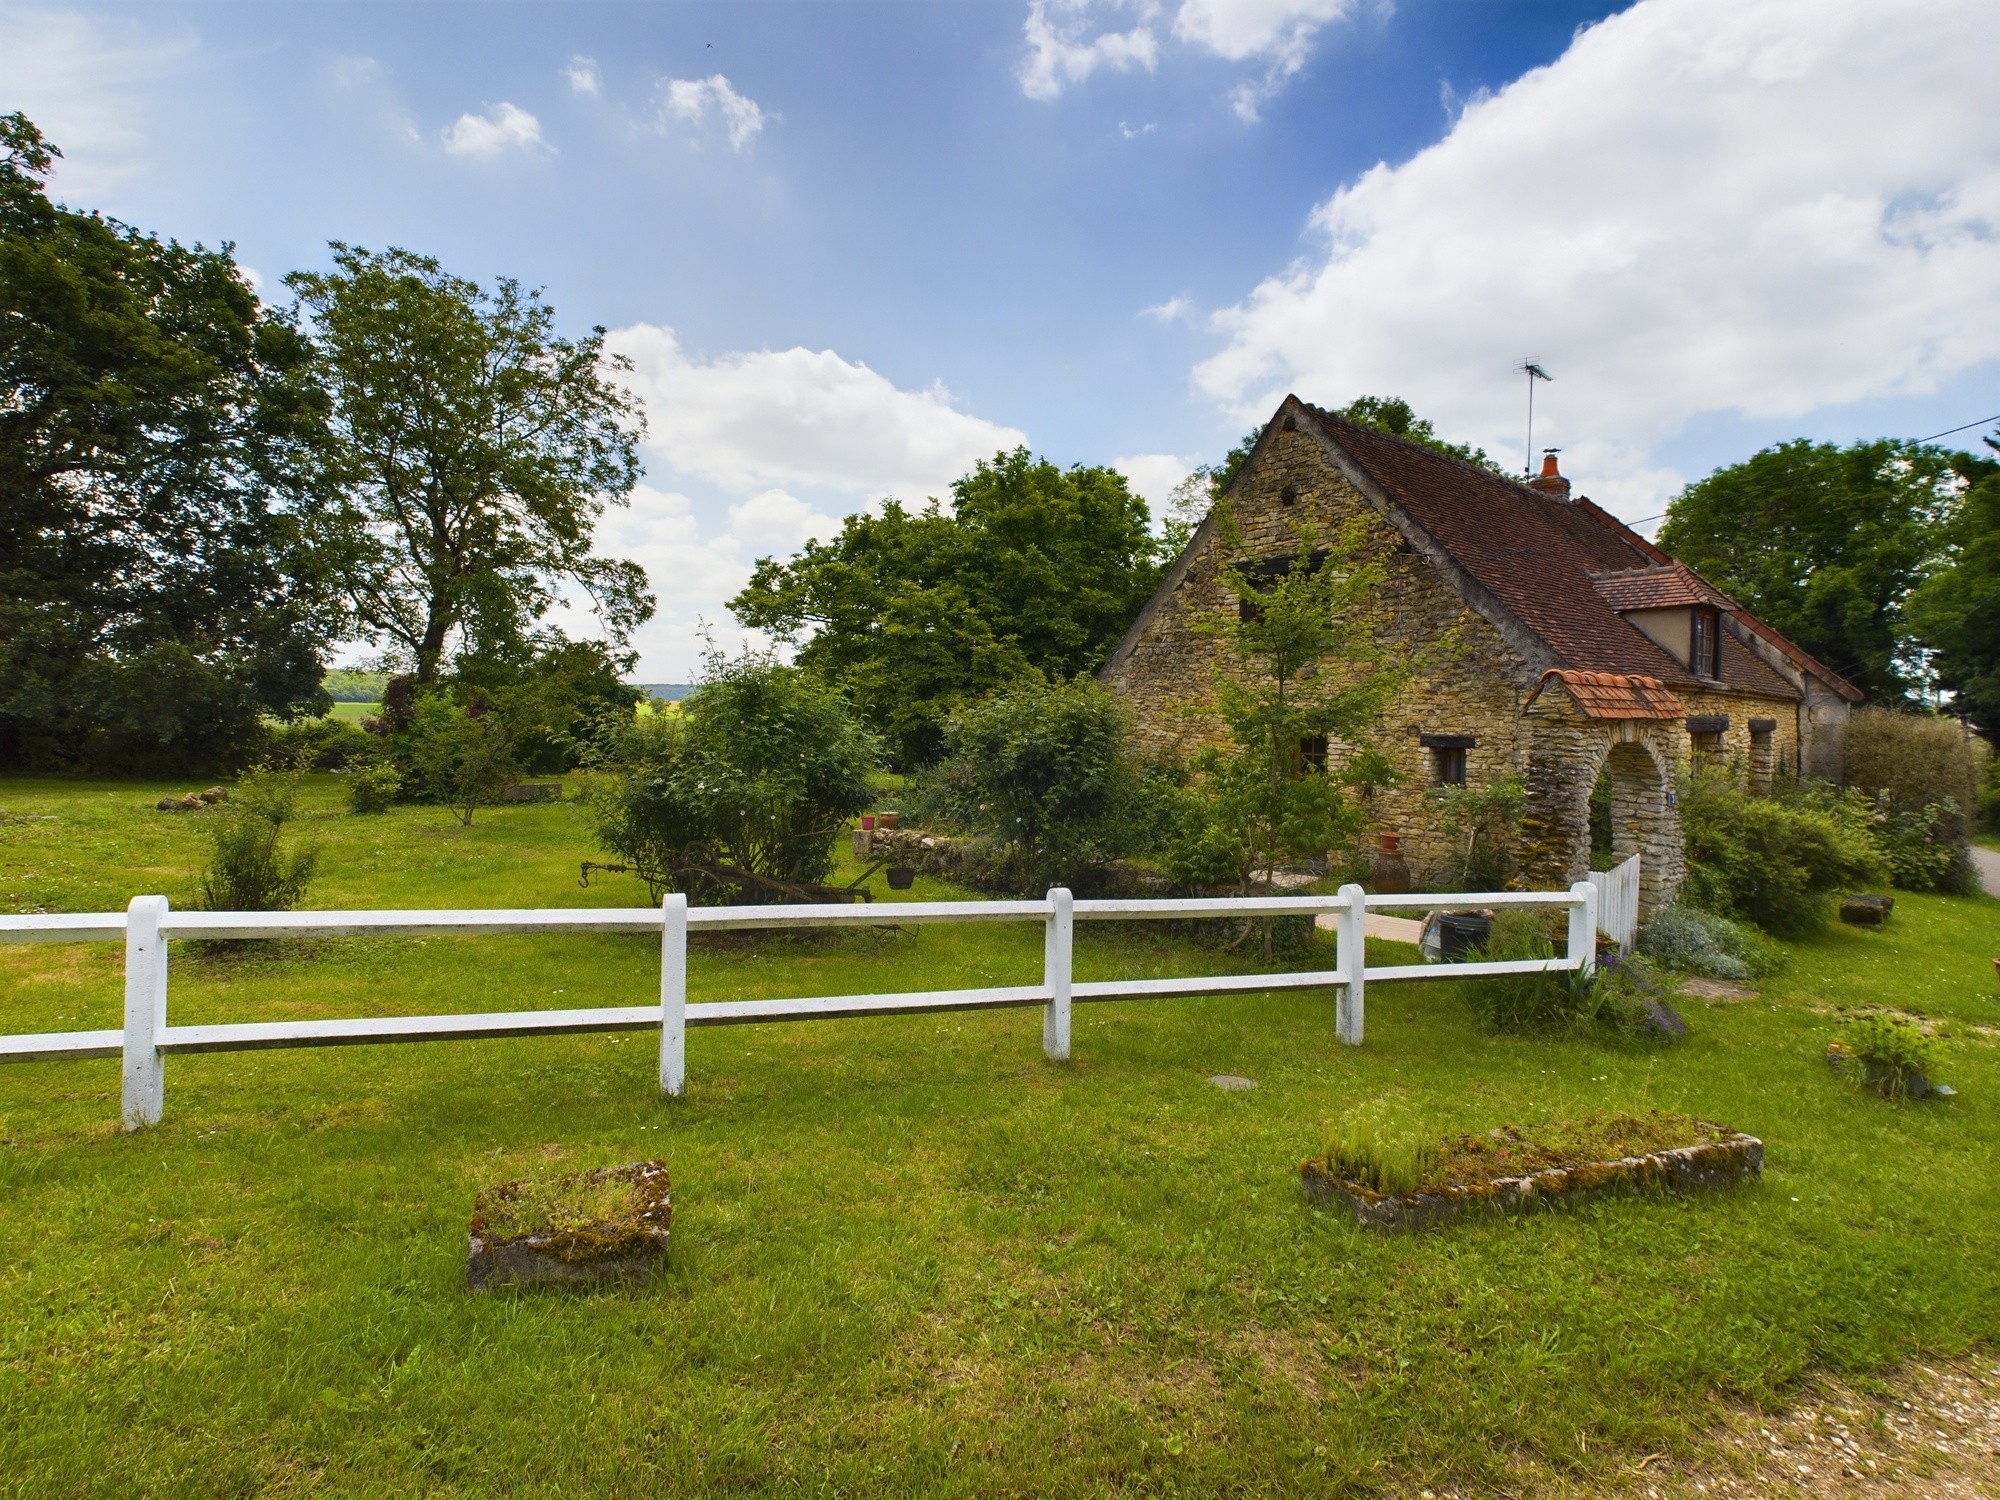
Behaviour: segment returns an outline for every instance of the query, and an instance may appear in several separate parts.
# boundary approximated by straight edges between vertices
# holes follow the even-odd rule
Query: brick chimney
[[[1541,474],[1528,482],[1528,487],[1542,493],[1567,502],[1571,494],[1570,481],[1559,472],[1556,454],[1559,450],[1552,448],[1545,449]]]

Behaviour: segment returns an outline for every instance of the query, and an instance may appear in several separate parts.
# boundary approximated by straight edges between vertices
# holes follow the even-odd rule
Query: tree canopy
[[[493,292],[444,271],[436,259],[397,249],[377,253],[336,242],[332,273],[294,273],[286,282],[297,295],[333,401],[327,447],[346,522],[342,579],[354,623],[409,660],[421,685],[436,679],[454,647],[485,655],[518,649],[565,584],[587,591],[615,643],[650,616],[654,605],[639,566],[592,555],[595,524],[607,503],[624,503],[640,472],[635,448],[643,426],[637,400],[610,378],[623,364],[604,352],[602,327],[575,341],[555,335],[553,308],[513,280],[501,279]]]
[[[764,558],[730,607],[742,622],[799,645],[797,663],[839,685],[873,729],[890,741],[903,765],[925,764],[937,755],[953,711],[1030,672],[1059,680],[1096,667],[1113,647],[1158,582],[1163,561],[1144,506],[1116,471],[1102,467],[1059,468],[1021,448],[983,463],[953,485],[949,510],[934,500],[917,511],[889,501],[879,515],[852,515],[834,541],[809,543],[788,562]]]
[[[195,769],[241,761],[260,736],[260,716],[322,711],[320,642],[326,638],[322,560],[310,545],[313,451],[323,407],[311,378],[311,351],[287,319],[262,308],[232,259],[231,247],[191,247],[49,201],[43,183],[58,152],[23,115],[0,116],[0,375],[8,395],[0,405],[0,765],[86,763],[115,768]]]
[[[1904,609],[1913,589],[1949,561],[1956,512],[1965,483],[1996,467],[1966,454],[1888,439],[1840,446],[1800,439],[1775,446],[1686,487],[1670,506],[1660,543],[1873,698],[1894,702],[1910,696],[1921,684],[1921,662]]]
[[[1906,604],[1906,615],[1922,643],[1936,654],[1931,664],[1939,684],[1953,692],[1959,705],[1988,739],[2000,744],[2000,472],[1982,478],[1968,490],[1946,528],[1950,550],[1948,563],[1914,590]]]

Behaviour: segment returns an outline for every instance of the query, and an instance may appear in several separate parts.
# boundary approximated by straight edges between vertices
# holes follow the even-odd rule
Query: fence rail
[[[1362,1043],[1367,983],[1593,969],[1599,892],[1587,881],[1562,892],[1505,892],[1443,895],[1371,895],[1355,884],[1335,895],[1080,901],[1059,887],[1040,900],[688,908],[685,895],[669,894],[658,908],[405,910],[298,912],[173,912],[162,895],[135,896],[126,912],[0,917],[0,942],[125,942],[125,1005],[123,1029],[0,1035],[0,1061],[121,1057],[121,1120],[128,1131],[158,1123],[164,1107],[164,1059],[168,1054],[540,1035],[659,1030],[661,1090],[677,1097],[685,1088],[685,1034],[688,1028],[894,1014],[1042,1007],[1044,1055],[1057,1062],[1070,1058],[1072,1005],[1080,1003],[1306,989],[1336,989],[1336,1035],[1351,1046]],[[176,940],[223,941],[335,936],[536,933],[658,933],[662,947],[658,1005],[171,1026],[167,1018],[168,944]],[[1037,985],[690,1003],[687,997],[687,940],[690,932],[941,923],[1040,922],[1045,930],[1043,981]],[[1076,922],[1334,915],[1336,967],[1319,971],[1074,982],[1072,968]],[[1367,967],[1363,921],[1368,911],[1516,906],[1559,906],[1569,910],[1567,951],[1555,959]]]

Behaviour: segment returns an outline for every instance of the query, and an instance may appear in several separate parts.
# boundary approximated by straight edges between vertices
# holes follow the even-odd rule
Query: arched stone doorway
[[[1615,865],[1636,854],[1641,857],[1639,902],[1642,915],[1673,899],[1686,873],[1683,834],[1675,798],[1672,764],[1650,735],[1637,724],[1621,724],[1609,738],[1592,784],[1600,777],[1608,784],[1611,857]],[[1587,807],[1581,843],[1587,854],[1592,842]]]

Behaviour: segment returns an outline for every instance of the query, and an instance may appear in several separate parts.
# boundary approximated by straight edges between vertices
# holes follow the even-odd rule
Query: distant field
[[[364,718],[378,716],[381,709],[380,703],[342,702],[336,700],[327,716],[357,724]]]
[[[1047,1064],[1033,1010],[693,1031],[685,1099],[661,1100],[646,1033],[172,1057],[162,1126],[120,1135],[118,1060],[0,1066],[0,1495],[1395,1495],[1520,1492],[1513,1468],[1531,1460],[1587,1486],[1688,1447],[1724,1397],[1782,1401],[1815,1368],[1857,1375],[2000,1338],[2000,901],[1900,894],[1891,926],[1791,945],[1793,968],[1748,1002],[1685,1005],[1692,1035],[1673,1047],[1487,1035],[1448,983],[1372,987],[1365,1047],[1335,1043],[1331,994],[1295,992],[1080,1007],[1071,1065]],[[1476,1130],[1593,1110],[1678,1109],[1756,1132],[1768,1142],[1762,1185],[1698,1198],[1601,1200],[1580,1210],[1382,1239],[1302,1202],[1296,1170],[1332,1114],[1384,1095],[1421,1107],[1440,1129]],[[658,998],[658,939],[569,935],[334,939],[173,956],[173,1015],[186,1022],[648,1003]],[[597,854],[572,802],[483,809],[470,829],[435,807],[348,815],[337,776],[309,777],[296,830],[322,847],[313,906],[640,905],[645,887],[618,875],[578,888],[577,860]],[[656,1284],[596,1295],[468,1296],[463,1285],[468,1205],[482,1183],[655,1156],[669,1163],[676,1197],[671,1270]],[[208,815],[153,812],[162,784],[0,778],[0,911],[115,909],[137,891],[190,892]],[[689,966],[695,1000],[1029,982],[1041,971],[1041,932],[1013,923],[697,943]],[[1836,1080],[1822,1058],[1844,1005],[1916,1009],[1944,1030],[1952,1102],[1892,1107]],[[0,1031],[119,1026],[121,950],[106,944],[0,946]],[[1077,978],[1238,970],[1255,961],[1159,928],[1078,930]],[[1220,1093],[1211,1073],[1254,1077],[1255,1092]],[[909,900],[964,894],[921,876]]]

